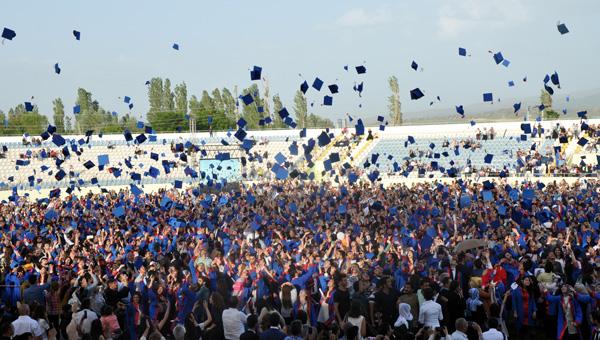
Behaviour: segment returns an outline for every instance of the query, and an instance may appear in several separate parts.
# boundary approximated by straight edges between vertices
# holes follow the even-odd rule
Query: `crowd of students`
[[[0,204],[2,296],[3,310],[0,326],[1,338],[70,339],[345,339],[522,338],[532,335],[563,339],[595,336],[598,317],[599,280],[598,225],[600,218],[600,183],[593,181],[538,183],[509,183],[504,178],[494,182],[435,182],[384,187],[368,181],[334,186],[328,183],[288,181],[226,188],[210,193],[193,188],[136,195],[125,191],[30,200],[21,196]]]

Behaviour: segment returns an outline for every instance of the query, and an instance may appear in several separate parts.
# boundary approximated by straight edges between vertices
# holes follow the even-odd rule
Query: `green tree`
[[[304,95],[300,90],[297,90],[294,99],[294,108],[293,108],[296,118],[297,123],[299,128],[307,127],[308,110],[306,97]]]
[[[184,112],[170,111],[166,112],[160,111],[154,113],[149,119],[149,123],[156,132],[173,132],[177,131],[177,128],[184,130],[188,129],[189,125]]]
[[[213,102],[216,110],[225,111],[225,109],[222,96],[220,90],[217,88],[216,88],[211,92]]]
[[[389,79],[389,85],[391,92],[392,90],[392,95],[388,97],[388,106],[392,125],[402,125],[403,120],[402,117],[401,107],[399,86],[397,77],[391,76]]]
[[[543,104],[545,108],[552,108],[552,98],[550,94],[546,91],[543,88],[541,91],[540,99],[542,106]]]
[[[175,106],[177,111],[182,112],[188,112],[187,97],[187,87],[184,81],[183,83],[176,85],[174,90],[175,94]]]
[[[264,98],[263,105],[263,115],[267,117],[269,117],[271,113],[270,108],[270,88],[269,83],[267,78],[263,78],[264,80],[263,94]]]
[[[48,124],[48,120],[46,116],[40,114],[36,105],[31,112],[26,112],[24,104],[20,104],[13,108],[10,109],[8,115],[8,125],[4,130],[7,135],[18,135],[27,133],[31,135],[38,135],[47,129]]]
[[[247,129],[258,129],[260,126],[258,121],[262,118],[262,114],[258,112],[258,107],[264,105],[264,103],[257,85],[253,83],[251,86],[245,89],[242,93],[245,95],[249,94],[253,96],[254,102],[249,105],[239,104],[243,106],[243,118],[247,121],[248,125]]]
[[[200,105],[202,109],[210,113],[211,112],[215,111],[215,104],[208,91],[204,90],[202,93],[202,96],[200,101]]]
[[[542,116],[546,119],[557,119],[561,116],[560,115],[559,113],[552,109],[552,97],[548,92],[543,89],[541,91],[540,100],[544,108],[542,112]]]
[[[228,88],[224,87],[221,92],[222,101],[223,103],[223,107],[225,114],[229,119],[234,120],[235,120],[236,116],[236,100]]]
[[[61,99],[62,98],[56,98],[53,102],[53,109],[54,113],[53,117],[54,123],[57,129],[57,132],[61,134],[65,132],[65,118],[64,105]]]
[[[150,84],[148,87],[148,92],[149,108],[150,106],[149,112],[157,112],[162,110],[163,90],[163,83],[162,78],[157,77],[150,79]]]
[[[72,133],[73,129],[72,124],[72,117],[70,116],[66,116],[65,118],[64,129],[65,133]]]
[[[283,105],[280,97],[279,94],[277,94],[273,96],[273,116],[272,114],[273,122],[272,127],[279,129],[287,127],[281,118],[278,113],[283,109]]]
[[[175,109],[174,100],[174,96],[171,90],[171,84],[169,79],[168,78],[164,80],[163,92],[162,94],[161,107],[162,111],[172,111]]]

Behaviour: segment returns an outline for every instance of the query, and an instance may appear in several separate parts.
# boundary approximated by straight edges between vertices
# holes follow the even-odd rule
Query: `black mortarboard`
[[[320,80],[317,76],[314,81],[312,85],[312,87],[316,89],[318,92],[322,88],[323,82],[324,81]]]
[[[309,86],[307,82],[305,81],[300,85],[300,89],[305,95],[306,93],[309,88]]]
[[[123,134],[125,138],[126,141],[132,141],[133,139],[131,132],[129,130],[125,130]]]
[[[361,65],[360,66],[356,66],[357,75],[358,74],[362,74],[366,73],[366,67]]]
[[[6,39],[11,40],[15,37],[16,37],[16,32],[10,29],[5,27],[3,30],[2,34],[2,38]]]
[[[491,93],[484,93],[483,96],[483,101],[486,102],[493,102],[493,94]]]
[[[461,56],[466,56],[466,49],[461,47],[459,47],[458,50],[458,54]]]
[[[414,61],[412,61],[411,66],[412,69],[416,71],[418,68],[418,64]]]
[[[58,181],[62,180],[66,175],[65,171],[61,169],[59,169],[59,170],[55,175],[55,179]]]
[[[246,138],[247,133],[241,126],[236,132],[234,135],[239,141],[244,141],[245,136]]]
[[[262,68],[258,66],[254,66],[253,70],[250,72],[251,78],[251,80],[260,80],[261,78]]]
[[[244,94],[246,95],[241,96],[242,101],[245,105],[249,105],[254,102],[254,101],[253,97],[249,94]]]
[[[147,137],[143,133],[139,135],[136,138],[136,140],[137,144],[141,144],[145,142],[147,139]]]
[[[74,38],[75,36],[75,39],[79,41],[80,40],[81,34],[79,31],[75,30],[73,30],[73,33],[72,31]]]
[[[334,84],[328,86],[329,89],[332,94],[335,94],[339,92],[339,89],[338,85]]]
[[[327,106],[331,106],[333,101],[333,97],[329,96],[325,96],[323,101],[323,105]]]
[[[494,54],[493,57],[496,63],[496,64],[500,64],[504,59],[501,52],[498,52]]]
[[[563,35],[567,33],[569,33],[569,31],[565,24],[560,23],[556,25],[559,32]]]
[[[423,97],[424,95],[424,93],[418,88],[416,88],[412,90],[411,89],[410,94],[411,100],[417,100]]]
[[[96,165],[90,160],[87,161],[83,164],[86,169],[90,169],[94,167]]]
[[[321,147],[325,146],[330,143],[331,140],[328,134],[324,131],[322,131],[322,132],[318,137],[318,145]]]
[[[25,102],[24,104],[26,112],[30,112],[33,111],[34,107],[32,103],[30,102]]]

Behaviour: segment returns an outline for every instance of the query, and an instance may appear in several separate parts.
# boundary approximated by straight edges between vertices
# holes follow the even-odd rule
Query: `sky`
[[[481,103],[483,92],[492,92],[495,98],[517,99],[539,95],[545,75],[558,71],[562,87],[554,96],[565,96],[599,88],[600,22],[600,0],[551,1],[545,0],[439,0],[405,1],[308,0],[299,2],[262,0],[180,1],[130,0],[81,1],[77,0],[49,1],[20,0],[3,3],[0,13],[0,28],[7,27],[16,31],[16,38],[0,45],[0,109],[5,111],[25,101],[33,101],[45,115],[52,116],[52,99],[61,97],[68,113],[75,103],[77,87],[89,90],[105,109],[123,114],[130,111],[121,98],[130,96],[134,104],[132,114],[143,120],[148,109],[146,80],[156,76],[171,78],[172,84],[186,81],[189,96],[219,87],[246,87],[251,84],[249,72],[254,65],[263,67],[263,77],[268,78],[272,94],[279,93],[288,108],[292,106],[294,93],[305,79],[311,84],[315,77],[340,86],[340,93],[333,96],[333,107],[322,106],[323,96],[330,94],[326,87],[319,92],[311,88],[307,94],[310,112],[334,119],[349,115],[369,117],[387,113],[388,78],[393,75],[399,79],[403,112],[428,110],[430,101],[437,101],[431,108],[453,111],[455,106]],[[509,66],[496,65],[489,51],[500,52],[511,62]],[[417,101],[410,100],[409,90],[419,87],[427,96]],[[566,24],[571,33],[561,36],[556,27],[558,21]],[[356,82],[365,82],[361,98],[352,88]],[[358,65],[366,65],[367,73],[359,76],[353,68]],[[81,31],[81,41],[76,41],[71,33],[75,29]],[[458,56],[458,47],[467,48],[468,57]],[[63,69],[60,75],[54,73],[55,62]],[[409,68],[413,60],[420,66],[418,71]],[[180,51],[172,49],[173,42],[179,44]],[[515,80],[516,86],[508,87],[509,80]]]

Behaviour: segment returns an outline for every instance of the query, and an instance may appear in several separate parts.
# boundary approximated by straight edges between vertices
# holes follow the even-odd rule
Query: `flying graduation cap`
[[[557,28],[561,35],[563,35],[569,33],[569,31],[565,24],[560,22],[558,23],[557,24]]]
[[[75,39],[79,41],[81,37],[81,33],[79,31],[75,30],[73,30],[72,33],[75,38]]]
[[[2,38],[4,39],[11,40],[15,37],[16,37],[16,33],[15,31],[5,27],[3,30],[2,34]]]
[[[251,79],[252,81],[259,80],[261,79],[262,69],[262,68],[258,66],[254,66],[252,71],[250,73]]]
[[[60,74],[61,72],[61,68],[60,68],[58,63],[55,63],[54,68],[56,74]]]
[[[410,94],[411,100],[417,100],[423,97],[424,95],[424,93],[418,88],[416,88],[412,90],[411,89]]]

